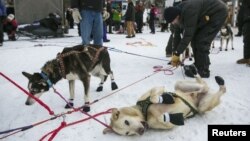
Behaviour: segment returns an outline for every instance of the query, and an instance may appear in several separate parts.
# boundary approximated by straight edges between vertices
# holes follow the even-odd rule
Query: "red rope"
[[[82,122],[92,119],[93,117],[95,118],[101,115],[112,113],[111,112],[112,109],[109,109],[103,112],[98,113],[90,117],[84,118],[84,119],[69,123],[70,124],[66,124],[66,122],[62,122],[61,124],[57,129],[53,130],[42,137],[39,141],[43,141],[45,138],[51,134],[52,134],[49,139],[49,141],[53,141],[51,140],[58,134],[60,130],[66,127],[68,127]]]
[[[30,97],[34,99],[35,100],[48,111],[50,115],[54,115],[54,113],[47,105],[37,98],[31,94],[15,82],[1,72],[0,73],[1,77],[2,76],[18,88]]]
[[[79,111],[78,110],[82,113],[93,119],[103,125],[108,128],[112,128],[110,126],[97,119],[91,115],[86,112],[83,111],[78,108],[79,109],[77,109],[72,106],[71,109],[72,107],[75,111]],[[68,101],[53,87],[55,93],[61,97],[68,105],[70,105]]]

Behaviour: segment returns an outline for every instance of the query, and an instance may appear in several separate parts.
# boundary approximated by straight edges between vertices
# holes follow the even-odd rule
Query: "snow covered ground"
[[[211,61],[211,77],[206,80],[211,87],[216,90],[218,87],[214,80],[214,76],[218,75],[222,76],[225,80],[227,92],[222,98],[221,104],[213,110],[203,115],[199,115],[193,118],[186,120],[184,126],[175,127],[171,130],[149,130],[142,136],[125,137],[114,134],[102,134],[104,126],[92,119],[63,129],[54,138],[55,141],[80,141],[84,140],[89,141],[124,141],[128,140],[141,141],[158,141],[162,140],[175,141],[203,141],[207,140],[207,129],[209,124],[250,124],[250,89],[249,85],[250,75],[250,67],[236,64],[236,60],[242,58],[243,48],[242,37],[235,37],[234,42],[235,50],[224,51],[218,52],[219,41],[215,42],[216,47],[210,55]],[[103,45],[114,48],[125,52],[109,51],[111,58],[111,66],[114,73],[115,79],[120,89],[124,89],[92,105],[90,114],[93,115],[111,108],[127,106],[135,104],[138,97],[150,88],[163,85],[167,86],[170,90],[174,90],[174,83],[178,80],[191,78],[184,77],[181,68],[174,70],[174,75],[165,75],[162,71],[149,77],[145,78],[153,73],[153,67],[158,65],[168,67],[167,63],[170,58],[165,58],[165,49],[170,33],[157,32],[153,36],[148,29],[144,27],[144,34],[137,34],[135,38],[127,39],[124,34],[108,34],[108,38],[112,41]],[[0,47],[0,72],[6,75],[27,90],[28,80],[22,75],[21,71],[26,71],[30,73],[36,72],[40,72],[40,68],[49,60],[55,58],[57,53],[61,51],[65,47],[70,47],[74,45],[80,44],[81,40],[77,35],[76,29],[71,29],[69,34],[74,36],[68,38],[25,40],[29,38],[22,37],[18,40],[14,42],[8,41],[4,42],[4,46]],[[51,117],[46,110],[37,103],[31,106],[26,106],[25,103],[27,96],[15,86],[0,76],[0,132],[19,127],[30,125]],[[64,118],[57,118],[22,132],[15,134],[4,139],[6,141],[36,141],[42,138],[42,136],[59,127]],[[65,102],[51,90],[39,98],[46,104],[57,114],[67,111],[64,108]],[[97,92],[95,91],[99,83],[99,78],[92,77],[90,90],[91,94],[91,101],[101,98],[112,93],[109,78],[105,84],[103,92]],[[83,106],[83,88],[81,82],[76,80],[76,92],[75,107]],[[69,95],[68,84],[66,80],[61,80],[54,87],[67,98]],[[78,112],[66,116],[65,122],[70,123],[88,117],[83,114]],[[99,120],[109,124],[110,114],[99,116]],[[159,59],[151,59],[129,54],[127,53],[133,53],[157,58]],[[137,83],[126,88],[125,87],[143,78],[145,79]],[[188,60],[184,64],[192,64]],[[0,138],[6,135],[2,134]]]

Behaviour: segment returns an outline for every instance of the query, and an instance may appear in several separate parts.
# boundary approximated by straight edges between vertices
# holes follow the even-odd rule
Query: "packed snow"
[[[54,141],[124,141],[128,140],[141,141],[161,141],[165,140],[172,141],[203,141],[207,140],[207,133],[208,125],[213,124],[250,124],[250,89],[249,85],[250,75],[250,66],[236,64],[236,60],[242,58],[243,54],[243,37],[234,37],[234,46],[235,50],[231,50],[230,45],[228,51],[219,51],[219,40],[214,41],[216,48],[212,50],[210,55],[211,63],[210,68],[211,74],[210,78],[205,79],[212,89],[217,90],[218,86],[215,82],[214,77],[218,75],[224,78],[227,89],[226,93],[221,99],[221,104],[211,111],[203,115],[198,115],[190,119],[185,120],[185,125],[176,127],[170,130],[157,130],[149,129],[141,136],[126,137],[111,133],[105,135],[102,133],[105,126],[92,119],[64,128],[55,136]],[[170,59],[165,57],[165,49],[170,33],[168,32],[157,32],[151,35],[149,29],[145,26],[142,34],[136,34],[136,38],[125,38],[126,34],[108,34],[108,38],[112,41],[103,45],[108,47],[111,59],[111,67],[114,73],[115,81],[119,88],[117,92],[111,90],[110,79],[107,79],[102,92],[95,91],[100,81],[97,77],[91,77],[90,97],[92,101],[111,95],[91,105],[91,110],[89,114],[93,115],[107,110],[111,108],[115,108],[134,105],[139,97],[150,88],[165,85],[170,91],[174,91],[174,85],[177,80],[190,79],[183,75],[183,69],[180,67],[174,70],[172,75],[169,73],[159,72],[154,74],[153,66],[162,66],[169,69],[168,63]],[[6,41],[0,49],[0,72],[7,76],[27,91],[28,79],[22,75],[22,70],[30,73],[39,72],[41,68],[46,62],[55,58],[58,52],[62,51],[64,47],[71,47],[81,43],[81,39],[77,34],[77,29],[70,29],[68,34],[63,38],[58,38],[38,39],[32,40],[28,37],[21,37],[16,41]],[[3,77],[0,75],[0,132],[20,127],[31,125],[52,117],[40,104],[36,103],[31,106],[25,106],[27,95]],[[62,121],[69,123],[86,118],[86,115],[79,112],[77,112],[58,118],[41,124],[29,129],[9,136],[3,139],[6,141],[38,141],[46,134],[60,126]],[[51,89],[39,98],[45,103],[57,114],[59,114],[67,111],[64,107],[66,103]],[[75,107],[79,107],[83,105],[83,87],[80,81],[76,81],[76,86]],[[60,80],[54,87],[68,100],[69,94],[68,82],[65,80]],[[96,118],[108,125],[110,122],[110,114],[105,114]],[[185,59],[185,64],[190,64],[193,62]],[[0,138],[5,136],[10,134],[1,134]],[[49,140],[48,136],[45,140]],[[7,39],[5,34],[5,41]]]

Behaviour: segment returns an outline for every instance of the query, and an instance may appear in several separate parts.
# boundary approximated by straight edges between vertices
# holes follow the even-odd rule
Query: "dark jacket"
[[[100,12],[104,11],[103,10],[103,9],[105,2],[104,0],[71,0],[71,7],[74,8],[78,8],[80,11],[84,9],[88,10],[92,10]]]
[[[125,20],[128,21],[135,21],[135,8],[133,4],[133,2],[129,2],[128,5],[127,12],[126,10],[125,16]]]
[[[183,52],[191,41],[197,30],[197,29],[202,28],[206,26],[207,22],[222,20],[213,18],[212,19],[213,15],[227,12],[227,6],[222,1],[218,0],[186,0],[188,1],[184,1],[180,4],[178,6],[181,10],[180,21],[180,25],[184,32],[183,37],[181,41],[178,46],[177,51],[179,53],[183,53]]]
[[[247,22],[250,22],[250,0],[243,0],[242,2],[242,6],[241,6],[243,15],[242,19],[243,17],[243,24]]]

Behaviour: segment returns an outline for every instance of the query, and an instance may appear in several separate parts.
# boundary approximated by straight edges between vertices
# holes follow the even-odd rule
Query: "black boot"
[[[202,78],[209,78],[210,76],[210,71],[207,69],[203,69],[205,70],[198,70],[198,72]]]

